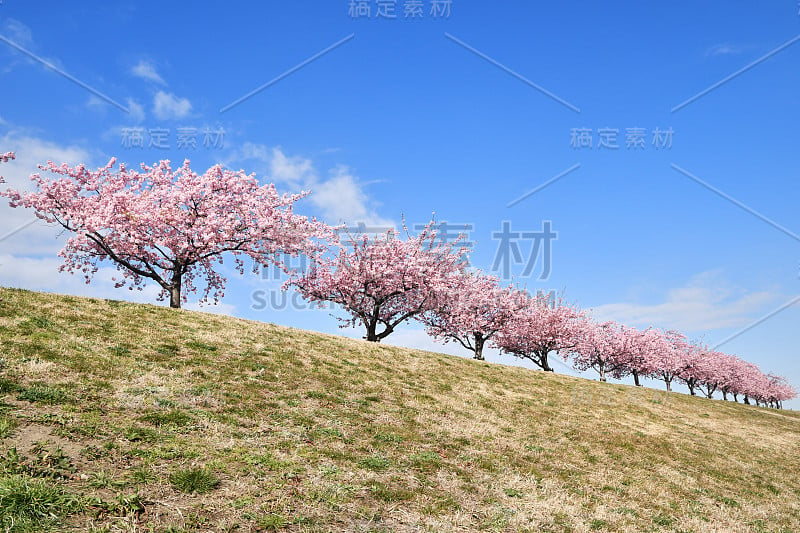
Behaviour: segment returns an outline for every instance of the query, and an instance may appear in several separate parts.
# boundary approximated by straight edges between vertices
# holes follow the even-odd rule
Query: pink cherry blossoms
[[[755,365],[692,340],[677,331],[663,331],[652,327],[642,330],[611,321],[598,323],[576,306],[510,286],[502,287],[498,279],[467,267],[462,238],[447,244],[431,220],[416,237],[390,230],[374,239],[352,236],[342,245],[333,227],[293,213],[293,204],[310,193],[278,194],[273,184],[260,185],[253,175],[226,170],[216,164],[201,175],[192,171],[188,160],[174,171],[167,160],[135,172],[113,160],[94,172],[81,165],[74,167],[49,163],[38,167],[50,176],[31,175],[36,191],[0,190],[13,207],[32,208],[38,218],[61,226],[73,234],[59,254],[64,260],[61,271],[82,272],[88,284],[105,259],[116,265],[120,278],[113,278],[117,287],[141,288],[148,279],[161,287],[159,299],[169,298],[171,307],[178,307],[202,287],[201,302],[223,297],[226,280],[216,269],[230,252],[236,269],[243,275],[243,255],[252,258],[255,267],[275,264],[288,272],[280,257],[304,254],[312,259],[308,272],[293,272],[284,288],[292,286],[305,298],[318,304],[333,302],[344,310],[343,326],[364,326],[366,341],[379,342],[408,320],[420,320],[430,336],[445,342],[455,341],[470,351],[475,359],[483,359],[486,345],[531,362],[545,371],[553,371],[549,357],[556,354],[580,370],[594,369],[602,380],[631,376],[638,387],[641,377],[664,381],[668,392],[676,381],[685,384],[692,396],[699,391],[709,399],[719,391],[723,398],[779,408],[798,393],[783,377],[764,373]],[[15,159],[14,152],[0,153],[0,163]]]
[[[579,330],[583,327],[584,313],[576,308],[565,303],[561,297],[552,301],[543,295],[527,296],[527,302],[504,326],[497,334],[495,342],[501,351],[530,361],[545,371],[553,371],[548,357],[552,353],[565,357],[575,347]]]
[[[342,327],[361,325],[366,329],[365,340],[378,342],[393,332],[398,325],[425,312],[438,308],[441,296],[456,282],[463,271],[465,250],[458,246],[459,241],[442,243],[432,221],[417,235],[401,239],[397,231],[391,230],[373,240],[366,235],[360,238],[351,237],[347,246],[339,245],[334,257],[317,260],[307,273],[295,276],[289,284],[295,286],[303,297],[314,302],[332,302],[341,306],[351,317],[342,321]]]
[[[631,373],[639,386],[639,376],[664,380],[667,391],[671,391],[673,382],[677,380],[685,384],[693,396],[700,390],[707,398],[712,398],[715,392],[720,391],[726,401],[730,394],[736,402],[741,395],[746,403],[751,399],[766,406],[780,407],[783,402],[796,397],[798,393],[781,377],[762,373],[756,366],[733,355],[714,350],[699,341],[688,340],[682,333],[672,330],[666,332],[653,328],[641,331],[611,322],[596,324],[584,322],[571,352],[575,367],[581,370],[595,368],[603,381],[607,372],[617,379]]]
[[[331,238],[331,232],[325,225],[293,213],[293,203],[309,194],[280,195],[272,184],[260,186],[253,175],[225,170],[217,164],[201,175],[191,171],[189,159],[175,171],[165,159],[152,168],[142,164],[142,172],[128,170],[123,164],[114,172],[115,159],[94,172],[81,165],[73,167],[51,163],[38,167],[56,176],[48,179],[37,173],[30,176],[37,190],[31,193],[8,189],[0,194],[9,198],[11,207],[34,208],[37,217],[51,223],[56,223],[74,234],[58,254],[65,259],[61,269],[69,272],[82,271],[88,284],[103,260],[112,261],[122,277],[114,278],[116,286],[142,289],[145,279],[153,280],[161,287],[160,300],[169,297],[171,307],[180,307],[188,292],[197,292],[199,278],[203,278],[204,285],[201,302],[212,298],[216,301],[224,295],[225,278],[215,271],[224,253],[232,253],[237,271],[243,273],[242,254],[262,265],[279,261],[279,254],[314,254],[321,248],[317,240]]]
[[[455,341],[472,352],[475,359],[483,360],[483,347],[518,313],[523,310],[527,302],[523,292],[509,287],[501,287],[497,278],[474,272],[463,272],[452,284],[442,286],[443,291],[437,299],[439,303],[437,307],[421,315],[419,319],[426,327],[428,334],[435,338],[446,342]]]

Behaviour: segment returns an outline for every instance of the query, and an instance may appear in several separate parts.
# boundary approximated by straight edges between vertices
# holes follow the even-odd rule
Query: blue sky
[[[313,190],[297,210],[329,221],[376,226],[425,223],[434,210],[439,221],[472,226],[473,265],[489,271],[501,244],[493,236],[508,221],[513,231],[538,232],[548,220],[554,232],[549,277],[540,281],[545,257],[537,255],[530,277],[522,276],[533,241],[518,240],[524,263],[508,265],[518,281],[533,290],[566,290],[567,298],[601,317],[643,327],[677,328],[714,346],[800,296],[800,238],[797,132],[800,103],[800,8],[796,2],[723,2],[650,4],[638,2],[553,4],[452,0],[449,13],[431,14],[433,0],[422,1],[422,17],[405,18],[406,0],[394,2],[396,18],[378,17],[379,1],[369,1],[370,17],[349,15],[349,0],[318,2],[265,2],[256,7],[226,9],[218,4],[193,4],[191,9],[161,3],[29,2],[6,0],[0,6],[0,149],[17,151],[18,160],[3,165],[2,173],[13,187],[27,187],[27,175],[48,159],[101,166],[113,155],[131,165],[189,158],[198,172],[218,162],[234,169],[242,168],[286,191]],[[155,286],[141,294],[112,289],[111,268],[102,270],[91,285],[56,272],[65,235],[37,223],[0,240],[0,284],[43,290],[154,302]],[[341,331],[329,313],[281,306],[278,280],[230,274],[225,301],[212,311],[358,337],[359,331]],[[800,301],[719,347],[800,383],[797,344]],[[387,338],[389,343],[436,348],[416,326],[410,325]],[[31,214],[0,205],[0,237],[30,221]],[[271,293],[279,305],[260,309],[259,296]],[[591,139],[591,148],[571,142],[580,131]],[[512,202],[569,170],[565,175],[510,207]],[[142,132],[143,146],[130,146],[132,132]],[[513,365],[517,360],[489,353],[489,359]],[[275,82],[234,106],[230,105],[271,81]],[[616,132],[616,148],[599,145]],[[195,139],[196,147],[179,144],[179,136]],[[462,354],[452,345],[437,349]]]

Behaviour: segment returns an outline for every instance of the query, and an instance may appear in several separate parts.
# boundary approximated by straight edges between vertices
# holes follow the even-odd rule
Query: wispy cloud
[[[393,222],[378,216],[374,209],[370,207],[371,201],[364,190],[364,184],[346,168],[342,166],[332,170],[329,179],[315,183],[311,185],[312,193],[309,200],[324,212],[326,218],[334,223],[344,222],[349,224],[361,222],[373,225],[384,226],[394,226]]]
[[[234,165],[245,165],[248,171],[267,176],[269,180],[286,187],[295,192],[301,190],[312,190],[308,199],[320,212],[323,219],[332,224],[346,223],[350,225],[362,223],[372,226],[397,226],[392,220],[380,216],[377,212],[377,203],[365,191],[366,183],[359,179],[351,170],[344,166],[338,166],[330,170],[328,179],[320,178],[312,160],[299,156],[287,156],[282,149],[247,142],[232,157]]]
[[[128,109],[130,110],[130,119],[135,123],[139,123],[143,121],[145,117],[145,113],[143,105],[137,101],[129,97],[127,100]]]
[[[33,46],[33,39],[32,32],[28,26],[21,22],[12,18],[10,18],[5,20],[2,26],[2,31],[5,36],[12,40],[20,46],[29,47]]]
[[[745,46],[736,45],[729,43],[718,43],[708,48],[705,53],[705,57],[712,57],[724,55],[733,55],[741,53],[745,50]]]
[[[683,331],[703,331],[746,326],[760,312],[770,304],[780,299],[780,295],[771,291],[745,292],[733,289],[722,280],[719,271],[711,271],[694,276],[685,286],[669,290],[664,301],[650,304],[625,302],[602,305],[594,308],[593,315],[600,320],[613,320],[635,326],[644,327],[654,326],[667,329],[677,329]]]
[[[130,291],[114,287],[113,277],[122,275],[112,266],[104,266],[95,273],[91,284],[86,285],[83,276],[79,274],[71,275],[58,270],[63,261],[54,255],[46,257],[17,256],[2,254],[0,258],[0,279],[3,279],[3,285],[34,290],[112,299],[123,298],[127,300],[142,303],[156,303],[160,288],[157,284],[146,284],[142,291],[136,290]]]
[[[272,148],[269,162],[270,176],[273,180],[280,182],[284,182],[292,186],[303,186],[309,183],[313,183],[317,181],[316,173],[311,160],[296,156],[292,157],[288,157],[278,148]],[[259,150],[260,153],[265,150]]]
[[[0,28],[0,34],[18,46],[28,51],[35,51],[37,47],[33,35],[33,33],[29,26],[13,18],[8,18],[1,23]],[[35,65],[42,65],[42,61],[37,61],[32,57],[9,45],[8,49],[14,59],[3,67],[3,72],[10,72],[16,66],[20,64]],[[50,63],[58,68],[63,68],[63,66],[58,58],[38,56],[40,59]],[[1,45],[4,47],[8,44]]]
[[[145,60],[140,60],[131,70],[131,74],[137,77],[163,85],[167,85],[164,79],[160,76],[155,67],[152,63]]]
[[[51,160],[59,164],[64,162],[74,165],[82,162],[89,165],[100,156],[93,158],[88,149],[75,145],[63,145],[47,140],[15,132],[11,132],[0,138],[0,146],[16,153],[16,159],[4,164],[0,171],[7,184],[0,185],[4,189],[8,187],[19,190],[31,190],[30,174],[38,171],[38,165]],[[49,253],[55,254],[63,244],[63,239],[57,238],[60,232],[56,228],[36,219],[33,210],[21,208],[11,208],[4,197],[0,201],[0,235],[4,235],[32,220],[36,222],[4,240],[0,244],[0,248],[5,253],[19,253],[26,254]]]
[[[192,104],[188,99],[175,96],[173,93],[168,93],[164,91],[159,91],[154,95],[153,107],[153,111],[156,117],[162,120],[180,119],[188,116],[192,109]]]

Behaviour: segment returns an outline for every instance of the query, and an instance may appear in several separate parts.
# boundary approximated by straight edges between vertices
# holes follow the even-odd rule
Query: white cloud
[[[654,326],[666,329],[677,329],[681,331],[703,331],[747,326],[769,304],[778,300],[780,296],[771,291],[745,293],[732,289],[723,282],[717,270],[696,275],[686,286],[669,290],[664,302],[652,304],[630,303],[630,302],[606,304],[594,308],[593,316],[601,320],[613,320],[630,325],[643,327]]]
[[[107,105],[105,101],[98,97],[93,94],[89,96],[86,104],[87,108],[94,110],[104,110],[106,105]]]
[[[29,52],[34,54],[62,70],[66,70],[58,59],[50,57],[44,57],[40,54],[36,53],[35,48],[36,48],[31,29],[23,23],[13,18],[9,18],[4,21],[0,27],[0,33],[5,36],[11,41]],[[17,64],[24,63],[30,65],[38,65],[45,69],[46,67],[26,54],[18,50],[6,47],[15,59],[4,66],[3,72],[10,72]]]
[[[3,35],[16,44],[25,48],[30,48],[33,44],[33,38],[31,29],[23,23],[13,18],[7,18],[2,25],[2,31]]]
[[[252,143],[247,143],[232,156],[237,164],[244,165],[251,171],[267,175],[268,180],[287,187],[293,192],[301,190],[311,190],[311,195],[307,198],[321,212],[321,217],[327,222],[335,225],[345,221],[348,225],[363,223],[369,226],[396,227],[396,223],[379,215],[376,210],[376,202],[363,190],[366,184],[360,180],[346,167],[340,166],[330,170],[329,179],[320,178],[311,160],[298,156],[287,156],[281,148],[272,148]]]
[[[112,278],[121,278],[121,272],[109,262],[105,262],[91,280],[91,284],[86,284],[85,279],[81,273],[70,274],[65,272],[59,272],[59,268],[62,264],[62,259],[54,255],[49,257],[29,257],[0,254],[0,278],[3,286],[97,298],[125,300],[138,303],[148,303],[156,305],[168,305],[168,300],[158,301],[161,288],[149,279],[140,292],[138,289],[131,290],[127,287],[115,288]],[[222,302],[216,304],[208,303],[201,306],[196,300],[182,305],[185,309],[223,315],[235,316],[236,309],[234,305]]]
[[[163,91],[158,91],[154,97],[153,110],[156,117],[162,120],[179,119],[186,117],[191,111],[192,105],[188,99],[176,97],[173,93],[167,93]]]
[[[132,67],[131,72],[134,76],[163,85],[166,85],[166,83],[156,70],[155,66],[151,63],[144,60],[140,60],[139,63]]]
[[[40,172],[37,166],[51,160],[58,164],[65,162],[73,166],[79,163],[84,163],[90,166],[93,158],[87,150],[78,146],[63,146],[43,139],[27,136],[20,136],[14,131],[0,138],[1,151],[14,151],[17,159],[0,164],[0,174],[4,177],[6,184],[0,185],[3,189],[32,190],[30,174]],[[33,224],[0,241],[0,250],[5,253],[21,253],[26,254],[49,253],[55,254],[63,245],[64,237],[59,237],[60,228],[46,224],[36,218],[32,210],[21,208],[11,208],[3,196],[0,200],[0,238],[32,221],[37,221]]]
[[[357,179],[344,166],[334,170],[328,180],[309,185],[312,192],[309,200],[322,210],[326,219],[335,224],[344,222],[350,225],[361,222],[373,226],[385,226],[394,227],[395,223],[379,216],[370,206],[370,201]]]
[[[98,298],[119,299],[141,303],[159,304],[157,297],[161,288],[154,284],[147,284],[141,292],[135,289],[131,291],[126,288],[115,288],[111,277],[122,275],[112,266],[104,266],[94,275],[90,284],[86,284],[82,274],[69,274],[58,270],[63,261],[55,255],[43,258],[8,255],[0,255],[0,277],[4,286]]]
[[[707,49],[705,54],[707,57],[711,57],[723,55],[732,55],[741,53],[745,49],[741,46],[739,46],[728,43],[720,43],[712,46]]]
[[[135,100],[131,98],[127,98],[127,106],[129,110],[129,115],[131,119],[135,123],[140,123],[145,119],[145,114],[144,107],[139,103]]]
[[[271,152],[270,167],[270,178],[278,182],[285,182],[291,185],[300,186],[311,183],[316,182],[317,178],[311,160],[298,157],[288,157],[278,148],[274,148]]]

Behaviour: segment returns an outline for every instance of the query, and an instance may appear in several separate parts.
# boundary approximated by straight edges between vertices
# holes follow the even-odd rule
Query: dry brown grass
[[[800,531],[800,418],[798,414],[544,373],[189,311],[0,288],[0,338],[7,369],[1,374],[0,415],[14,428],[0,443],[0,452],[5,458],[14,446],[29,467],[41,461],[34,449],[60,450],[73,469],[68,477],[52,477],[55,483],[86,501],[86,511],[66,515],[57,527],[117,531],[484,531]],[[171,473],[202,466],[222,481],[217,488],[206,494],[188,494],[169,483]],[[47,475],[47,464],[24,475]]]

